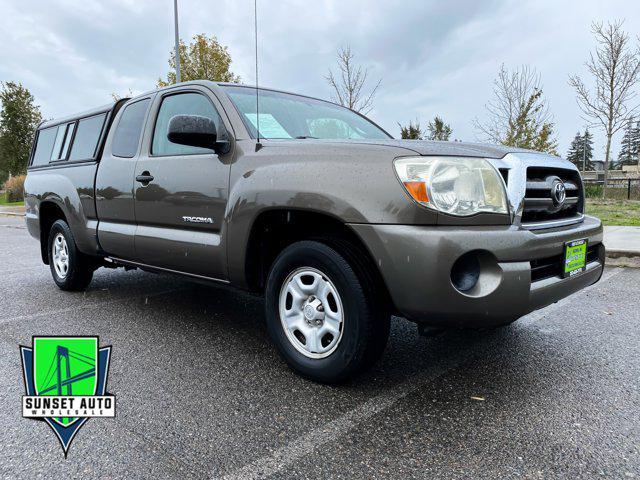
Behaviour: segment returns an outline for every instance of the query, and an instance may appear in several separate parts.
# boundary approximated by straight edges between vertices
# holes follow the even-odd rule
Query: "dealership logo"
[[[57,337],[33,336],[32,347],[20,346],[26,393],[22,400],[22,417],[44,421],[51,427],[60,442],[66,458],[71,443],[80,428],[92,417],[115,417],[115,397],[106,393],[107,377],[109,366],[111,346],[99,347],[98,337]]]

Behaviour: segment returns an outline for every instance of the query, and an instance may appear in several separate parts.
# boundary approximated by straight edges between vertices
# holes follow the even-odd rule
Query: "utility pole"
[[[174,15],[175,37],[175,57],[176,79],[176,83],[180,83],[181,81],[180,63],[179,40],[178,17],[178,7],[177,0],[174,0]]]

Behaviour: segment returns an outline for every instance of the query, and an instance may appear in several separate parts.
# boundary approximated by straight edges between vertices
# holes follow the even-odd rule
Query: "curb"
[[[623,250],[612,250],[606,249],[606,257],[611,258],[631,258],[640,257],[640,251],[636,250],[629,251]]]
[[[6,212],[0,211],[0,216],[2,215],[11,216],[24,217],[25,215],[26,214],[22,213]]]

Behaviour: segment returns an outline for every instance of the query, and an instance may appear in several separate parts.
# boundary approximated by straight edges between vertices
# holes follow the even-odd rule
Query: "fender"
[[[298,141],[295,150],[288,148],[287,142],[264,142],[264,147],[255,151],[255,141],[236,142],[241,153],[231,169],[229,198],[225,215],[225,223],[227,227],[227,253],[229,278],[233,284],[246,287],[245,270],[246,252],[251,232],[256,220],[263,212],[280,209],[301,210],[327,215],[345,224],[426,223],[435,224],[436,213],[417,207],[405,194],[395,175],[393,168],[393,158],[404,151],[391,147],[347,145],[335,146],[312,144],[302,150]],[[326,171],[341,172],[340,176],[326,175]]]
[[[78,249],[84,253],[94,255],[99,251],[96,232],[97,220],[95,211],[94,190],[93,185],[96,168],[96,163],[91,163],[69,167],[58,166],[41,169],[31,169],[25,183],[26,221],[30,234],[40,240],[40,227],[41,223],[40,212],[42,205],[48,203],[54,204],[61,209],[74,236]]]

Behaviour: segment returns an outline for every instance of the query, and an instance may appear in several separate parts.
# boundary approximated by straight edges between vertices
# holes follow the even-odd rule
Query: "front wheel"
[[[63,220],[57,220],[52,226],[49,233],[48,242],[48,246],[49,264],[53,279],[56,284],[60,289],[70,291],[80,291],[85,289],[91,282],[94,270],[88,258],[77,249],[73,235],[67,223]]]
[[[368,283],[366,275],[358,274],[339,252],[322,243],[314,241],[302,241],[291,245],[282,251],[274,263],[268,276],[266,292],[266,313],[269,333],[284,360],[297,372],[313,380],[329,383],[343,381],[371,366],[382,353],[389,333],[389,316],[385,309],[379,308],[374,288]]]

